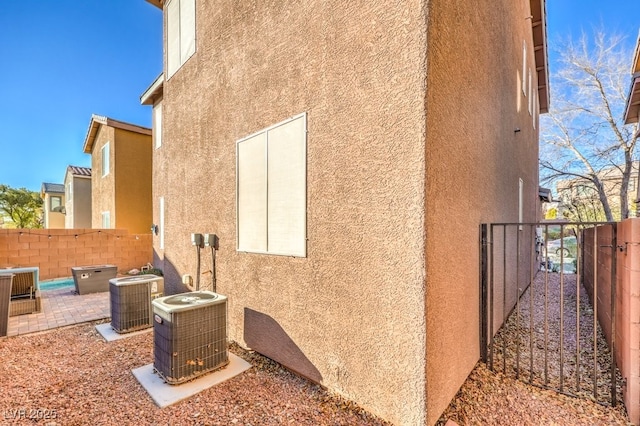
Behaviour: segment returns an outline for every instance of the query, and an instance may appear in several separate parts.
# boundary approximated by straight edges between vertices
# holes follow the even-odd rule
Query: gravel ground
[[[521,297],[520,304],[509,317],[507,323],[495,337],[494,368],[498,373],[490,371],[484,363],[478,364],[440,419],[439,424],[444,424],[448,418],[460,424],[483,425],[627,425],[628,419],[622,402],[613,408],[596,403],[592,373],[597,370],[597,401],[610,402],[611,387],[610,370],[611,357],[602,333],[597,325],[594,345],[593,311],[584,288],[580,287],[579,299],[575,275],[565,275],[561,292],[560,275],[539,273],[533,284]],[[581,398],[565,396],[544,387],[558,389]],[[621,401],[621,378],[618,373],[617,399]],[[564,297],[562,310],[560,304],[560,294]],[[564,312],[561,326],[560,311]]]
[[[386,424],[353,404],[289,372],[271,360],[232,344],[231,351],[251,363],[254,367],[242,374],[184,401],[163,409],[158,408],[132,374],[130,370],[153,362],[153,333],[145,333],[108,343],[95,331],[96,322],[35,334],[0,339],[0,373],[2,392],[0,396],[1,424],[96,425],[234,425],[382,425]]]
[[[251,363],[254,367],[240,375],[184,401],[163,409],[157,407],[132,374],[131,369],[153,362],[153,334],[146,333],[108,343],[96,332],[96,322],[39,333],[0,339],[0,385],[4,391],[0,394],[0,424],[97,425],[155,425],[164,424],[179,425],[383,425],[387,424],[353,404],[289,372],[273,361],[232,344],[231,351]],[[571,329],[575,323],[576,291],[569,278],[565,283],[564,363],[565,391],[584,395],[582,399],[569,397],[525,383],[514,378],[516,353],[520,351],[520,375],[528,380],[530,315],[531,300],[526,292],[522,299],[519,314],[512,315],[502,333],[496,337],[495,368],[501,372],[492,372],[482,363],[478,364],[437,423],[443,426],[449,418],[461,425],[628,425],[628,420],[622,403],[615,408],[606,407],[588,399],[594,387],[589,387],[589,365],[593,365],[592,324],[593,314],[581,290],[580,363],[581,377],[587,377],[578,393],[570,386],[575,381],[575,332]],[[539,366],[540,354],[544,354],[546,329],[549,386],[557,385],[559,369],[559,304],[547,303],[547,326],[544,325],[544,298],[539,299],[545,284],[538,279],[534,285],[533,315],[534,347],[534,382],[543,385],[544,375]],[[597,368],[606,370],[609,356],[599,334]],[[560,294],[556,275],[549,275],[549,301]],[[504,375],[502,371],[501,339],[504,334],[507,343]],[[606,394],[609,384],[603,380],[598,386]],[[520,348],[514,343],[520,338]]]

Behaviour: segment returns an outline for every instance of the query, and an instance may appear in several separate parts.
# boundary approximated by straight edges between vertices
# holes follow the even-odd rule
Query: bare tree
[[[551,112],[541,118],[541,147],[540,151],[541,181],[548,185],[563,180],[588,183],[595,191],[607,221],[629,217],[629,185],[634,161],[638,161],[637,125],[625,125],[623,117],[630,77],[630,63],[633,51],[624,45],[624,38],[618,35],[609,36],[602,30],[594,31],[593,37],[589,38],[584,34],[578,42],[569,41],[562,43],[559,49],[560,68],[551,84],[553,101]],[[615,188],[604,180],[611,175],[612,170],[621,177],[615,183]],[[620,217],[616,219],[612,210],[612,203],[619,206]]]

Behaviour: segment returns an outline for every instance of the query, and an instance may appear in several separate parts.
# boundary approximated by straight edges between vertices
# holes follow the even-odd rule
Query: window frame
[[[168,0],[163,8],[166,12],[166,39],[165,46],[166,72],[167,80],[171,78],[196,52],[196,6],[195,0]],[[193,12],[193,25],[187,26],[186,18],[182,15],[187,9]],[[174,39],[173,29],[177,31]],[[173,51],[177,48],[177,52]]]
[[[101,212],[101,223],[102,229],[111,229],[110,211],[105,211]],[[105,221],[106,222],[106,226],[105,223]]]
[[[101,148],[101,161],[102,173],[102,177],[106,177],[110,172],[110,142],[106,142]]]
[[[308,128],[306,112],[289,118],[236,141],[236,248],[237,252],[300,257],[307,257],[307,157],[307,136]],[[269,164],[276,164],[283,159],[275,159],[269,161],[269,134],[292,123],[301,120],[300,146],[295,147],[301,155],[299,164],[295,165],[301,181],[291,180],[292,194],[296,194],[298,198],[294,203],[291,211],[287,210],[283,215],[270,215],[282,200],[271,188],[277,187],[277,183],[269,187],[269,176],[273,174],[275,183],[280,170],[269,168]],[[241,223],[245,214],[241,205],[242,192],[241,159],[240,145],[251,140],[255,140],[257,144],[264,143],[263,150],[264,154],[264,182],[260,181],[256,184],[262,186],[259,190],[264,190],[264,205],[258,206],[260,210],[252,223]],[[242,240],[246,227],[259,229],[262,224],[264,227],[257,239],[265,238],[261,244],[264,248],[249,247]],[[289,230],[281,230],[283,216],[294,215],[299,212],[302,217],[294,218],[293,222],[297,222]],[[279,243],[282,248],[283,241],[290,237],[292,241],[286,249],[277,249]],[[274,139],[272,151],[278,152],[278,143],[286,139]],[[251,181],[256,175],[246,178]],[[258,138],[264,136],[264,142]],[[292,233],[287,236],[287,231]],[[299,141],[295,138],[294,143]],[[296,130],[295,125],[292,130]]]
[[[62,201],[62,196],[54,195],[50,195],[49,198],[49,211],[52,212],[56,212],[54,209],[57,207],[61,207],[63,206]],[[58,206],[54,207],[53,205],[53,201],[54,199],[58,199],[59,201]]]

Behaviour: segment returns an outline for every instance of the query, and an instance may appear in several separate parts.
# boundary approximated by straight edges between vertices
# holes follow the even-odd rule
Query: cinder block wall
[[[151,234],[132,235],[125,230],[111,229],[107,230],[87,229],[13,229],[11,230],[0,230],[0,268],[13,267],[39,267],[40,280],[72,276],[70,267],[103,264],[115,264],[118,268],[118,272],[123,273],[151,262],[153,258]]]
[[[616,363],[627,385],[623,387],[623,397],[631,422],[637,425],[640,421],[640,218],[624,220],[617,225],[617,238],[615,322],[615,355]],[[596,263],[594,260],[594,229],[586,230],[584,236],[584,284],[592,301],[594,300],[594,264],[598,265],[596,290],[597,298],[598,320],[609,344],[611,344],[611,250],[610,246],[612,226],[602,226],[597,229],[598,250]]]

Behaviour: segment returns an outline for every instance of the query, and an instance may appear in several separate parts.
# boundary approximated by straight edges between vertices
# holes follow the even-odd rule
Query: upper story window
[[[159,103],[153,106],[153,134],[154,144],[156,149],[161,147],[162,143],[162,103]]]
[[[110,153],[109,142],[108,142],[102,147],[101,152],[102,174],[103,177],[109,174],[110,162]]]
[[[527,92],[526,78],[527,62],[527,49],[526,42],[523,41],[523,48],[522,69],[522,74],[521,85],[523,94],[526,96]]]
[[[170,0],[167,4],[166,8],[167,20],[167,43],[166,50],[167,74],[169,79],[195,52],[195,0]]]
[[[50,199],[50,211],[55,212],[59,212],[62,204],[62,197],[60,196],[51,196]]]

